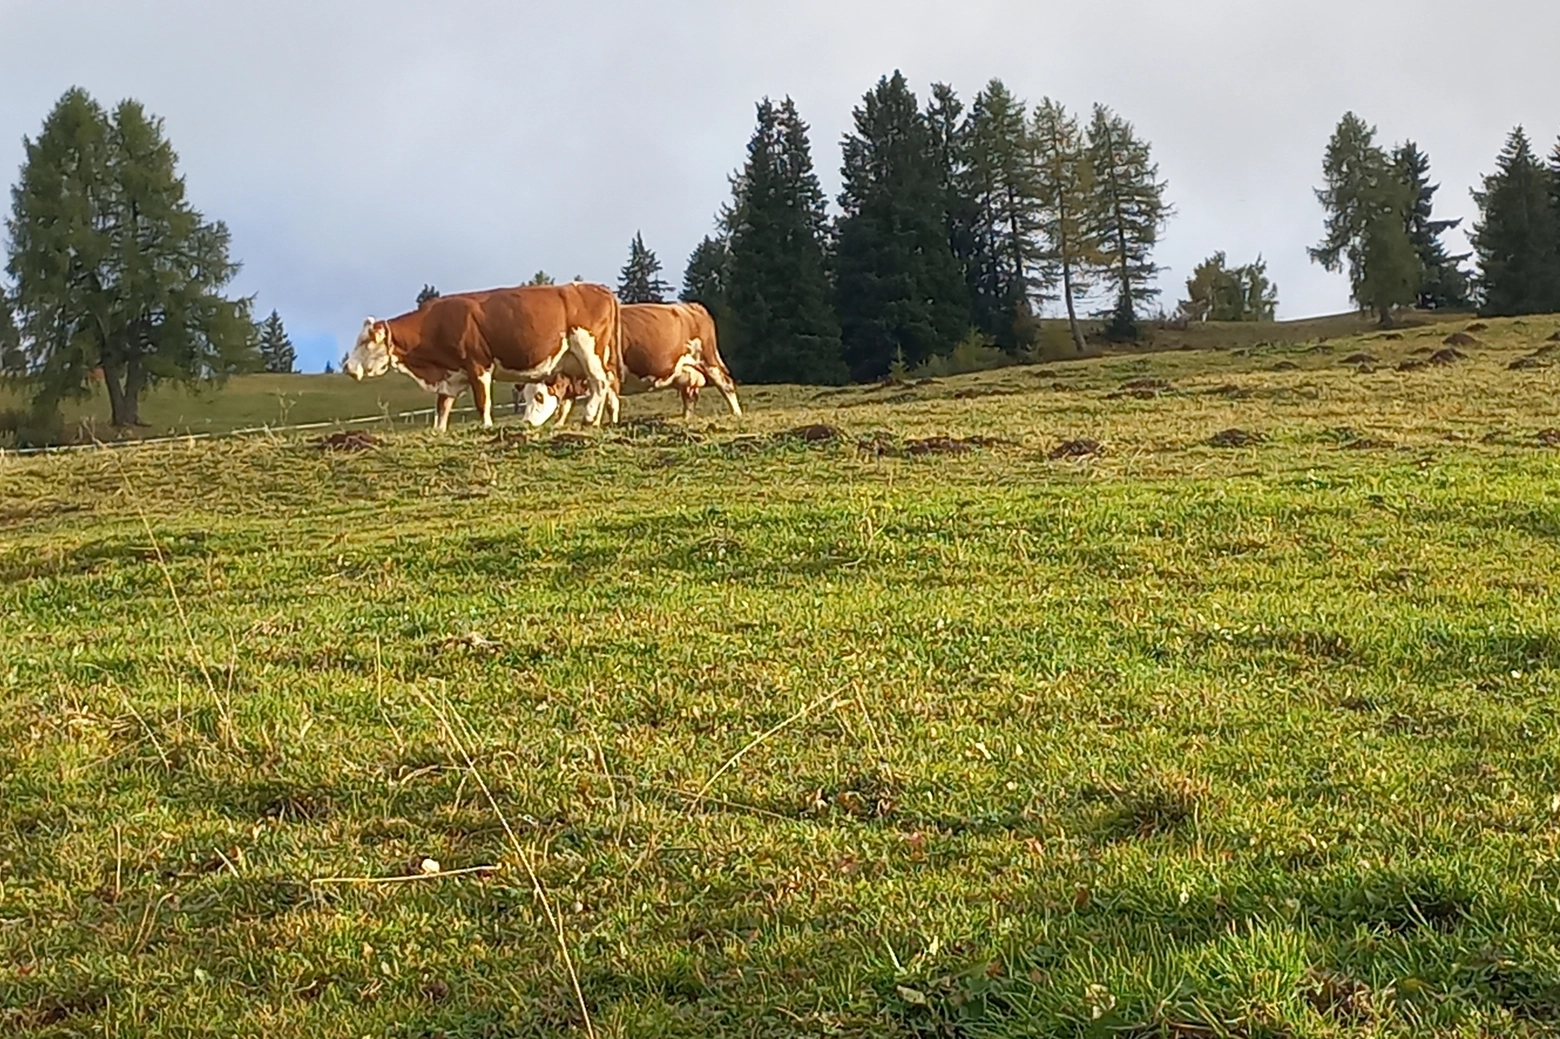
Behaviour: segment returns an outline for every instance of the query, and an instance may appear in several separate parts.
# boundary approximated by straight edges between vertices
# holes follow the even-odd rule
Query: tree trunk
[[[1063,270],[1064,296],[1068,314],[1070,332],[1077,352],[1081,354],[1085,352],[1085,343],[1078,325],[1073,294],[1071,270],[1070,265],[1064,259]]]
[[[138,358],[131,358],[121,370],[118,365],[104,365],[105,383],[110,400],[112,425],[117,428],[142,426],[139,416],[139,398],[145,387],[145,372]]]
[[[1383,328],[1388,328],[1392,327],[1394,323],[1391,306],[1383,306],[1378,309],[1379,319],[1379,326]]]

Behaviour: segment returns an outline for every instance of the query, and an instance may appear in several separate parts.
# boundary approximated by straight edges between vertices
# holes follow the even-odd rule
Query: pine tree
[[[1085,343],[1077,318],[1076,297],[1088,291],[1088,270],[1102,266],[1104,259],[1091,222],[1091,208],[1096,190],[1089,152],[1077,122],[1062,106],[1047,97],[1036,110],[1030,127],[1041,214],[1039,227],[1047,244],[1041,259],[1046,278],[1052,285],[1060,285],[1068,318],[1070,335],[1078,352],[1084,352]]]
[[[886,373],[898,349],[912,366],[936,354],[949,352],[969,328],[970,316],[963,277],[949,247],[944,187],[932,136],[916,97],[898,71],[881,79],[854,112],[855,130],[844,138],[836,271],[836,303],[847,364],[856,380],[876,379]]]
[[[1016,350],[1042,286],[1040,273],[1044,252],[1040,236],[1039,187],[1036,180],[1024,103],[1013,96],[1001,81],[994,78],[972,103],[967,128],[967,194],[977,214],[972,237],[973,269],[972,310],[977,326],[1006,350]]]
[[[1269,281],[1265,262],[1260,255],[1254,263],[1233,268],[1228,268],[1226,255],[1222,250],[1200,264],[1187,282],[1187,298],[1179,304],[1178,313],[1185,318],[1193,321],[1254,322],[1275,320],[1278,288]]]
[[[1560,215],[1554,200],[1554,176],[1535,155],[1522,126],[1512,131],[1497,161],[1497,172],[1483,178],[1483,188],[1473,195],[1482,215],[1473,230],[1472,241],[1479,260],[1484,313],[1503,316],[1560,311]]]
[[[1412,140],[1393,150],[1392,159],[1398,177],[1408,188],[1411,200],[1409,237],[1420,259],[1423,278],[1417,294],[1417,305],[1422,308],[1439,310],[1469,307],[1470,278],[1460,267],[1472,253],[1448,256],[1440,239],[1445,232],[1459,227],[1461,220],[1433,220],[1433,199],[1440,186],[1429,183],[1430,159]]]
[[[265,373],[288,374],[295,372],[296,352],[277,311],[273,310],[270,314],[258,327],[259,351]]]
[[[229,300],[220,294],[239,269],[229,257],[229,233],[222,223],[208,223],[187,201],[175,154],[163,135],[161,123],[134,101],[123,101],[110,116],[81,89],[71,89],[59,100],[36,140],[25,141],[26,160],[19,185],[13,188],[8,269],[15,281],[15,303],[36,407],[52,410],[62,399],[89,395],[93,369],[103,368],[114,426],[139,425],[139,400],[148,387],[163,381],[214,381],[259,365],[248,299]]]
[[[630,245],[629,260],[621,272],[618,294],[623,303],[663,303],[670,287],[660,276],[662,267],[655,253],[646,247],[641,234],[637,232]]]
[[[733,328],[724,341],[733,345],[727,357],[739,379],[750,382],[843,383],[847,378],[832,297],[826,249],[828,227],[825,198],[813,168],[806,127],[789,97],[777,106],[766,98],[757,107],[757,124],[742,171],[733,179],[733,200],[725,220],[729,228],[730,274],[728,296]]]
[[[1327,215],[1324,242],[1308,251],[1313,261],[1334,272],[1347,268],[1353,300],[1363,309],[1378,313],[1382,326],[1390,325],[1394,308],[1415,304],[1423,278],[1422,265],[1409,234],[1414,199],[1410,188],[1375,141],[1375,130],[1350,111],[1344,116],[1330,140],[1324,159],[1325,186],[1315,192]]]
[[[1100,252],[1099,274],[1116,296],[1107,335],[1120,339],[1136,338],[1138,305],[1152,301],[1160,293],[1153,281],[1160,270],[1151,260],[1151,252],[1172,210],[1162,199],[1167,184],[1159,180],[1158,165],[1152,161],[1150,146],[1136,136],[1132,125],[1105,106],[1096,104],[1088,134],[1090,163],[1094,177],[1090,226]]]
[[[441,298],[441,294],[437,288],[430,284],[425,284],[416,297],[416,307],[420,308],[426,303],[435,299]]]
[[[964,116],[964,106],[950,85],[939,83],[933,86],[925,117],[932,140],[942,198],[948,244],[965,284],[965,297],[970,306],[972,319],[980,326],[980,318],[976,311],[976,298],[979,292],[982,257],[978,242],[981,209],[971,190],[970,157],[970,123]]]

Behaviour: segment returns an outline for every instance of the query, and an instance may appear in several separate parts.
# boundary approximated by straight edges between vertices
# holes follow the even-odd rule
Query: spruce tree
[[[1153,282],[1160,269],[1150,259],[1159,234],[1171,212],[1163,197],[1165,188],[1147,142],[1138,138],[1131,124],[1104,106],[1096,103],[1088,133],[1090,162],[1094,178],[1090,227],[1100,253],[1098,271],[1116,300],[1106,334],[1116,339],[1136,338],[1138,306],[1152,301],[1160,292]]]
[[[27,358],[21,347],[21,336],[16,324],[11,300],[3,285],[0,285],[0,380],[8,378],[18,378],[26,373]]]
[[[1448,255],[1440,239],[1443,234],[1458,227],[1462,219],[1433,220],[1433,199],[1440,186],[1429,183],[1430,159],[1413,141],[1407,141],[1394,150],[1392,158],[1398,177],[1408,188],[1411,204],[1409,223],[1409,237],[1420,259],[1422,279],[1417,295],[1417,306],[1437,310],[1464,308],[1470,305],[1468,275],[1460,267],[1472,254]]]
[[[1535,155],[1522,126],[1512,131],[1497,161],[1497,172],[1483,178],[1483,188],[1472,193],[1482,215],[1473,228],[1472,242],[1478,256],[1485,314],[1501,316],[1560,311],[1560,216],[1554,200],[1554,176]]]
[[[270,314],[258,327],[258,346],[264,372],[276,374],[289,374],[295,372],[296,352],[277,311],[273,310]]]
[[[1351,111],[1342,118],[1329,143],[1324,158],[1325,186],[1315,192],[1327,215],[1324,242],[1308,251],[1312,259],[1330,271],[1348,270],[1352,297],[1360,308],[1378,313],[1382,326],[1390,325],[1394,308],[1415,304],[1423,279],[1420,258],[1409,235],[1414,200],[1412,190],[1384,151],[1375,142],[1376,131]]]
[[[1040,272],[1044,251],[1040,236],[1040,197],[1024,103],[1012,95],[1001,81],[994,78],[972,103],[967,128],[967,194],[977,213],[972,240],[973,291],[971,303],[976,325],[1006,350],[1017,350],[1042,285]]]
[[[662,266],[654,252],[645,246],[641,233],[637,232],[630,245],[629,258],[621,273],[618,294],[623,303],[663,303],[671,287],[660,277]]]
[[[8,270],[14,279],[17,320],[28,353],[26,365],[36,407],[53,410],[62,399],[90,395],[94,368],[103,368],[114,426],[139,425],[139,398],[159,381],[212,381],[259,366],[249,300],[229,300],[220,293],[239,269],[229,257],[229,233],[222,223],[210,223],[188,204],[174,151],[164,137],[161,123],[134,101],[123,101],[110,116],[81,89],[68,90],[47,118],[37,139],[24,141],[26,158],[20,181],[13,189]]]
[[[416,307],[420,308],[426,303],[432,300],[440,298],[441,294],[437,288],[430,284],[425,284],[416,297]]]
[[[849,375],[843,360],[837,318],[833,309],[826,246],[828,228],[825,198],[814,170],[806,127],[789,97],[777,105],[766,98],[757,105],[757,124],[742,171],[733,179],[734,198],[724,221],[729,229],[730,268],[728,295],[733,331],[724,341],[733,347],[726,356],[738,378],[750,382],[844,383]]]
[[[1087,272],[1104,264],[1090,212],[1096,190],[1089,152],[1077,122],[1060,104],[1046,97],[1034,113],[1031,132],[1041,217],[1039,226],[1047,245],[1041,259],[1047,281],[1060,287],[1067,314],[1070,334],[1077,352],[1083,352],[1086,345],[1078,322],[1076,297],[1088,291]]]
[[[730,272],[730,251],[725,235],[704,237],[690,255],[684,274],[683,287],[678,297],[685,302],[699,302],[712,312],[718,307],[723,308],[726,302]]]
[[[554,279],[544,270],[538,270],[525,284],[532,287],[548,286],[556,284]],[[577,276],[576,281],[580,280]]]
[[[965,298],[969,303],[972,317],[978,328],[982,322],[975,308],[982,262],[979,234],[981,209],[971,190],[970,157],[970,123],[964,116],[964,105],[950,85],[939,83],[933,85],[925,116],[937,165],[948,244],[965,284]]]
[[[930,128],[902,74],[882,78],[854,112],[854,132],[844,137],[836,270],[837,306],[846,361],[855,380],[877,379],[887,372],[897,350],[911,366],[951,349],[968,330],[970,316],[964,280],[949,246],[943,179]]]

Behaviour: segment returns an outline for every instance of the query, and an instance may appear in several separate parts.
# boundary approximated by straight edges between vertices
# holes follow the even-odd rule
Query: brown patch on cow
[[[786,440],[798,440],[809,443],[820,443],[837,441],[843,437],[842,431],[836,427],[827,424],[815,423],[794,428],[778,435],[777,439]]]
[[[1443,341],[1443,344],[1449,347],[1469,347],[1479,345],[1479,340],[1472,336],[1464,332],[1454,332],[1446,337]]]
[[[1536,355],[1531,355],[1519,358],[1511,362],[1507,366],[1509,370],[1519,370],[1542,369],[1552,367],[1552,362]]]
[[[1099,441],[1090,438],[1066,439],[1049,453],[1048,458],[1053,461],[1093,457],[1097,457],[1103,453],[1103,448]]]
[[[1370,354],[1365,352],[1356,352],[1343,359],[1342,363],[1354,365],[1367,364],[1375,364],[1379,363],[1377,358]]]
[[[1489,326],[1483,322],[1475,322],[1466,326],[1465,332],[1472,333],[1483,332],[1487,330]]]
[[[1427,360],[1428,364],[1439,366],[1447,366],[1466,359],[1466,355],[1453,348],[1448,347],[1432,354]]]
[[[1560,429],[1549,428],[1540,431],[1535,435],[1541,445],[1552,448],[1560,447]]]
[[[1231,428],[1219,432],[1210,437],[1207,442],[1209,446],[1224,448],[1235,448],[1251,446],[1262,443],[1267,439],[1265,435],[1259,432],[1248,431],[1237,428]]]
[[[320,450],[357,452],[369,450],[380,446],[382,442],[379,438],[365,431],[345,431],[327,436],[316,442],[315,446]]]

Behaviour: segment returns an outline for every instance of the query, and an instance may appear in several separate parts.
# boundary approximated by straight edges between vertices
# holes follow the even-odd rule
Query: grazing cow
[[[395,367],[438,396],[433,427],[444,431],[455,399],[469,386],[486,429],[492,426],[492,381],[520,383],[575,375],[584,386],[586,423],[600,424],[604,408],[615,417],[621,376],[621,306],[607,287],[583,283],[564,285],[519,287],[449,295],[426,301],[417,310],[386,321],[368,318],[342,370],[357,380],[380,375]]]
[[[725,398],[734,416],[742,413],[731,376],[719,353],[714,322],[706,308],[696,303],[669,304],[624,304],[621,309],[623,334],[622,368],[653,389],[676,387],[682,399],[685,419],[693,417],[700,389],[713,383]],[[531,426],[541,426],[557,413],[559,425],[566,420],[575,397],[584,395],[584,388],[578,379],[563,377],[536,381],[516,389],[516,405]]]

